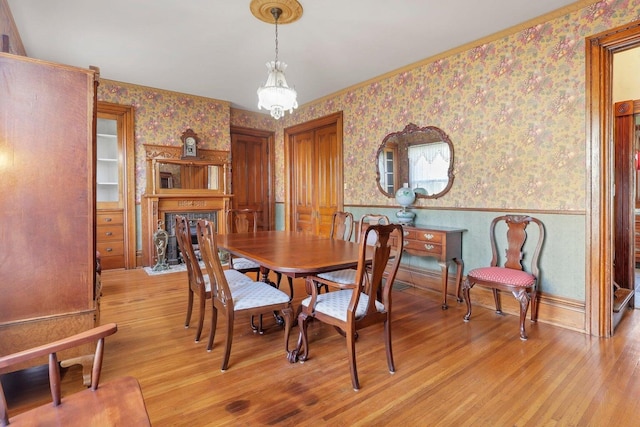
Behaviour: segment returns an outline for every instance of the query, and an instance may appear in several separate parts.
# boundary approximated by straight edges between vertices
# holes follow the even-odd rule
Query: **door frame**
[[[343,210],[344,206],[344,193],[343,195],[344,171],[343,140],[343,113],[341,111],[320,118],[289,127],[284,129],[284,136],[285,174],[285,211],[284,215],[285,223],[285,230],[291,230],[294,222],[292,217],[293,213],[292,204],[292,181],[293,181],[291,164],[293,144],[291,142],[294,135],[304,132],[334,124],[336,128],[336,136],[340,154],[340,161],[339,176],[335,178],[339,184],[338,192],[338,210]]]
[[[122,155],[123,181],[122,185],[123,209],[124,214],[123,223],[124,231],[125,269],[132,269],[137,267],[136,239],[135,190],[135,130],[134,117],[135,111],[133,106],[117,104],[103,101],[97,101],[97,112],[111,114],[121,117],[122,123],[122,143],[123,151]]]
[[[585,307],[587,318],[584,330],[591,335],[609,337],[613,335],[613,228],[614,224],[613,207],[613,199],[615,179],[614,168],[613,118],[614,118],[612,95],[613,54],[619,52],[640,46],[640,21],[636,21],[586,38],[586,168],[587,172],[586,193],[586,269],[586,283]]]

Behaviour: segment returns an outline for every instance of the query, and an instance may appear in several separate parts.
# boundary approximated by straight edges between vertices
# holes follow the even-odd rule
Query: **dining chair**
[[[276,311],[280,312],[284,320],[284,329],[285,351],[288,352],[288,343],[293,314],[289,297],[286,293],[262,281],[243,282],[234,287],[230,286],[224,273],[220,262],[213,224],[206,220],[198,220],[197,225],[197,237],[206,269],[211,280],[212,309],[211,325],[207,350],[211,351],[213,347],[217,324],[218,313],[222,312],[227,318],[227,323],[225,345],[225,351],[221,367],[222,372],[227,370],[229,361],[233,336],[234,319],[237,313],[242,313],[254,316]]]
[[[229,209],[226,211],[227,225],[227,229],[229,233],[237,233],[258,232],[258,218],[260,211],[252,209]],[[261,268],[260,264],[248,259],[234,256],[229,253],[229,262],[231,267],[243,273],[256,272],[256,280],[261,280],[260,276]],[[276,286],[279,290],[282,278],[282,274],[276,271]],[[290,292],[290,299],[293,299],[293,282],[289,276],[288,281]],[[267,275],[269,271],[265,269]]]
[[[299,335],[297,347],[288,356],[289,362],[306,361],[309,357],[309,345],[307,327],[310,320],[315,319],[333,326],[341,330],[346,338],[349,363],[353,388],[358,391],[360,387],[356,366],[355,343],[357,331],[373,324],[383,323],[387,362],[390,373],[395,372],[392,350],[391,332],[392,288],[401,259],[403,246],[402,226],[398,224],[389,225],[371,225],[367,227],[360,241],[356,280],[349,284],[341,284],[332,281],[330,285],[338,290],[320,294],[316,286],[310,286],[312,293],[301,302],[301,310],[298,316]],[[375,235],[376,244],[371,246],[366,243],[371,235]],[[312,284],[318,277],[310,276],[306,280]],[[387,265],[392,258],[391,266]]]
[[[497,314],[502,314],[500,291],[508,291],[512,293],[519,303],[520,311],[520,340],[527,340],[527,335],[525,329],[525,321],[531,300],[531,321],[536,323],[538,312],[537,289],[540,282],[540,270],[538,264],[540,254],[545,238],[545,231],[542,222],[534,217],[523,215],[503,215],[493,219],[490,226],[490,238],[492,254],[492,259],[489,267],[477,268],[469,271],[462,285],[462,289],[467,307],[467,312],[464,318],[465,323],[470,320],[472,307],[470,296],[470,290],[475,285],[492,288]],[[522,262],[525,255],[523,251],[527,237],[526,230],[530,223],[537,224],[537,239],[533,253],[528,264],[528,271],[525,271]],[[496,229],[499,224],[506,225],[506,243],[503,239],[499,240]],[[499,266],[500,260],[497,249],[502,246],[505,250],[505,262],[503,266]]]
[[[354,283],[356,278],[356,269],[344,269],[336,271],[324,273],[317,275],[318,281],[316,286],[321,286],[326,285],[330,288],[330,282],[334,282],[344,284]],[[365,214],[360,219],[358,227],[359,231],[357,236],[357,242],[361,241],[362,237],[368,226],[377,224],[382,225],[386,225],[390,224],[389,218],[385,215],[369,214]],[[370,246],[375,244],[376,235],[369,235],[367,243]],[[306,292],[310,292],[308,288]]]
[[[225,212],[227,224],[227,233],[240,233],[257,232],[258,228],[258,217],[259,211],[252,209],[229,209]],[[229,254],[229,266],[234,269],[243,273],[256,272],[256,280],[260,280],[260,265],[256,262]]]
[[[108,426],[124,425],[151,426],[140,386],[135,378],[128,376],[116,378],[102,384],[99,383],[102,369],[105,337],[112,335],[117,331],[117,324],[109,323],[62,339],[16,353],[0,356],[0,372],[10,367],[17,367],[37,358],[48,357],[49,380],[52,402],[26,411],[9,418],[5,392],[0,382],[0,425],[33,426],[89,426],[93,425]],[[58,353],[70,349],[96,342],[91,377],[90,386],[78,392],[62,397],[60,369],[58,361]]]
[[[203,328],[205,311],[205,301],[211,298],[211,285],[209,276],[203,273],[194,249],[189,221],[187,218],[181,215],[176,215],[175,219],[176,221],[175,233],[178,246],[187,269],[188,281],[188,301],[185,328],[189,327],[192,314],[194,299],[194,295],[198,296],[199,309],[198,324],[195,339],[195,343],[199,342]],[[234,286],[238,283],[245,282],[251,282],[251,279],[246,275],[238,271],[231,269],[227,269],[224,273],[230,286]]]

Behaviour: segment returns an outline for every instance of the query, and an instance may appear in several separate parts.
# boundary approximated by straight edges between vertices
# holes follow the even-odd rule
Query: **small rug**
[[[181,263],[176,265],[170,265],[168,270],[164,270],[154,271],[152,267],[144,267],[145,272],[149,275],[152,276],[172,273],[185,272],[187,271],[186,265],[185,263]],[[203,262],[199,262],[201,267],[203,270],[205,267]]]
[[[182,263],[175,265],[170,265],[170,268],[166,270],[155,271],[150,267],[144,267],[145,272],[149,275],[152,276],[172,273],[185,272],[187,271],[186,264]],[[202,260],[199,264],[204,273],[207,273],[203,270],[206,268]],[[227,265],[226,263],[222,263],[223,267]]]

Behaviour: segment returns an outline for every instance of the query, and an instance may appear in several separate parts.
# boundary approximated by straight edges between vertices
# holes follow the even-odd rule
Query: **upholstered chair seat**
[[[354,292],[350,289],[346,289],[322,294],[319,294],[314,308],[315,311],[338,319],[346,323],[349,303]],[[366,315],[366,312],[369,301],[369,296],[365,293],[361,293],[356,310],[355,315],[356,321]],[[376,300],[375,302],[376,310],[381,313],[386,309],[381,302]],[[308,307],[311,300],[311,295],[300,302],[304,307]]]
[[[470,271],[468,275],[479,281],[489,281],[506,285],[527,287],[531,286],[535,283],[536,277],[533,275],[524,271],[499,267],[486,267],[482,268],[478,268]]]

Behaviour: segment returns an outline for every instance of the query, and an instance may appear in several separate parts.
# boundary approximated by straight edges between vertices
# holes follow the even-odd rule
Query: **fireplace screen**
[[[197,247],[196,228],[196,222],[200,219],[205,219],[213,223],[216,231],[217,231],[217,211],[205,212],[207,211],[198,211],[194,212],[171,212],[165,213],[165,229],[169,235],[167,247],[167,260],[170,265],[176,265],[182,263],[183,261],[180,255],[175,234],[175,219],[176,215],[182,215],[188,219],[190,228],[192,241],[197,255],[199,251]]]

